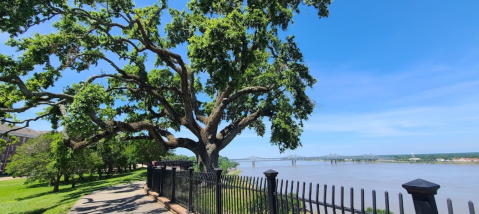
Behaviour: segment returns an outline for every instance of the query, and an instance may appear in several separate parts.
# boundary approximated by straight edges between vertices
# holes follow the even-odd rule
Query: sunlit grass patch
[[[87,177],[72,190],[70,183],[61,183],[59,192],[56,193],[52,193],[53,187],[47,184],[35,183],[24,185],[25,178],[0,181],[0,213],[5,214],[9,213],[22,214],[45,213],[67,213],[70,208],[84,195],[88,194],[95,191],[119,184],[125,183],[129,183],[141,180],[146,180],[146,170],[143,169],[132,172],[130,172],[96,180],[96,176],[91,177]]]

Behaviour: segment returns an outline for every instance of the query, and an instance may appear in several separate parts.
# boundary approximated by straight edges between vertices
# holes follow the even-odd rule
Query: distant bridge
[[[269,158],[253,156],[245,158],[234,159],[230,159],[231,161],[240,162],[252,162],[253,168],[256,162],[267,161],[287,161],[291,160],[293,167],[298,160],[303,161],[311,161],[315,160],[320,161],[329,161],[336,164],[339,161],[358,161],[358,162],[362,161],[369,162],[383,160],[391,160],[391,158],[386,156],[377,156],[372,154],[368,154],[353,156],[345,156],[334,153],[323,156],[305,157],[296,155],[292,155],[285,157]]]

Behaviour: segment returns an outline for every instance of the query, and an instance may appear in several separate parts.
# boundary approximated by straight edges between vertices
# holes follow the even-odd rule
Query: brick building
[[[23,129],[16,131],[8,133],[17,137],[19,141],[15,144],[6,146],[0,155],[0,173],[4,172],[7,164],[10,160],[11,157],[16,154],[17,148],[28,141],[30,138],[34,138],[41,134],[41,133],[32,129],[28,128]],[[7,125],[5,124],[0,124],[0,134],[5,133],[5,132],[15,128],[19,127],[15,126],[11,128]],[[3,139],[5,139],[4,136]]]

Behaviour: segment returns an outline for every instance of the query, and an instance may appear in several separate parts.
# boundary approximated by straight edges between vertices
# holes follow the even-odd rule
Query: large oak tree
[[[195,153],[201,168],[206,171],[218,166],[219,152],[246,128],[252,129],[262,137],[265,132],[265,121],[269,120],[272,144],[278,146],[280,151],[297,148],[301,143],[299,138],[303,123],[313,111],[314,104],[304,92],[317,81],[311,76],[293,36],[286,36],[288,27],[302,7],[312,6],[317,9],[319,18],[328,16],[329,0],[190,0],[184,10],[169,7],[167,1],[147,1],[150,6],[138,7],[130,0],[5,0],[0,2],[0,30],[9,33],[12,39],[6,43],[18,50],[15,57],[3,52],[0,56],[0,122],[28,126],[31,121],[42,119],[50,120],[54,127],[63,126],[63,140],[69,147],[79,149],[120,134],[131,140],[155,140],[162,149],[185,148]],[[53,87],[62,75],[73,75],[71,71],[82,72],[86,70],[95,70],[97,75],[79,81],[60,91]],[[15,116],[38,106],[48,106],[37,117],[18,121]],[[52,24],[54,29],[51,33],[23,36],[32,27]],[[181,129],[190,131],[197,139],[182,138],[174,135]],[[187,49],[187,58],[173,51]],[[161,22],[168,17],[169,23]]]

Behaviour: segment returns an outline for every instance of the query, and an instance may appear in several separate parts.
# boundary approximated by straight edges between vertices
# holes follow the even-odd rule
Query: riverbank
[[[449,164],[466,165],[479,165],[479,162],[462,162],[442,161],[430,162],[418,161],[414,162],[408,161],[378,161],[376,162],[383,163],[401,163],[418,164]]]
[[[227,175],[237,175],[235,176],[241,175],[239,174],[243,171],[236,169],[238,168],[229,168],[228,171]]]
[[[382,160],[384,161],[372,161],[368,162],[360,161],[359,162],[353,161],[337,161],[337,163],[365,163],[369,164],[380,163],[394,163],[413,164],[442,164],[461,165],[479,165],[479,162],[462,162],[442,161],[431,162],[419,161],[414,162],[408,161],[387,161]],[[323,162],[328,163],[331,161],[313,160],[302,160],[300,161],[304,161]]]

